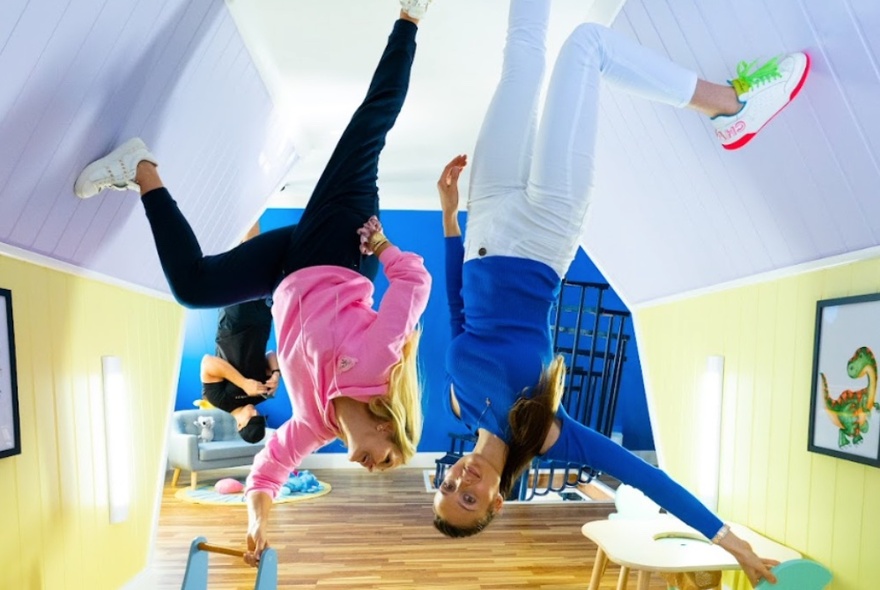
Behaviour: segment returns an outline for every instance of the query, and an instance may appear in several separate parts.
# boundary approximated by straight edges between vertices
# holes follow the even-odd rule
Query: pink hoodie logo
[[[344,356],[339,358],[337,366],[340,372],[344,372],[349,370],[354,367],[357,362],[354,358]]]

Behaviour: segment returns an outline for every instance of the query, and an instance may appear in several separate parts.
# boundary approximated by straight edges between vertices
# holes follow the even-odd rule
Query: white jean
[[[594,24],[580,24],[571,34],[560,51],[551,77],[542,118],[538,127],[538,102],[545,66],[545,41],[551,0],[512,0],[501,79],[487,113],[473,154],[464,260],[495,255],[518,257],[544,262],[563,277],[577,252],[591,195],[594,167],[600,79],[643,98],[681,108],[689,104],[698,82],[696,74],[604,27]]]

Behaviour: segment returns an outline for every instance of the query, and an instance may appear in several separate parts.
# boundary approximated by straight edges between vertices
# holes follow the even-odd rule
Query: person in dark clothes
[[[274,395],[279,383],[280,373],[275,352],[266,350],[271,328],[271,310],[265,300],[257,300],[226,307],[220,310],[216,338],[216,349],[214,355],[204,355],[201,362],[200,373],[203,399],[215,407],[235,416],[240,436],[245,440],[252,443],[260,442],[265,436],[266,420],[258,411],[256,406]]]

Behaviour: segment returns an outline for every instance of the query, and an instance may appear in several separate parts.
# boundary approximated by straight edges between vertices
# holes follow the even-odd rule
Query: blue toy
[[[293,473],[282,487],[281,495],[289,495],[295,493],[312,493],[320,491],[323,487],[313,474],[308,471],[304,470]]]

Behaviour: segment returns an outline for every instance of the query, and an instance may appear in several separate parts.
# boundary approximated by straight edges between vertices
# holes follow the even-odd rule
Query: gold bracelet
[[[382,233],[377,233],[372,235],[369,241],[369,246],[370,250],[375,253],[380,247],[390,242]]]
[[[714,537],[712,538],[711,542],[717,545],[727,536],[730,531],[730,527],[728,524],[724,524]]]

